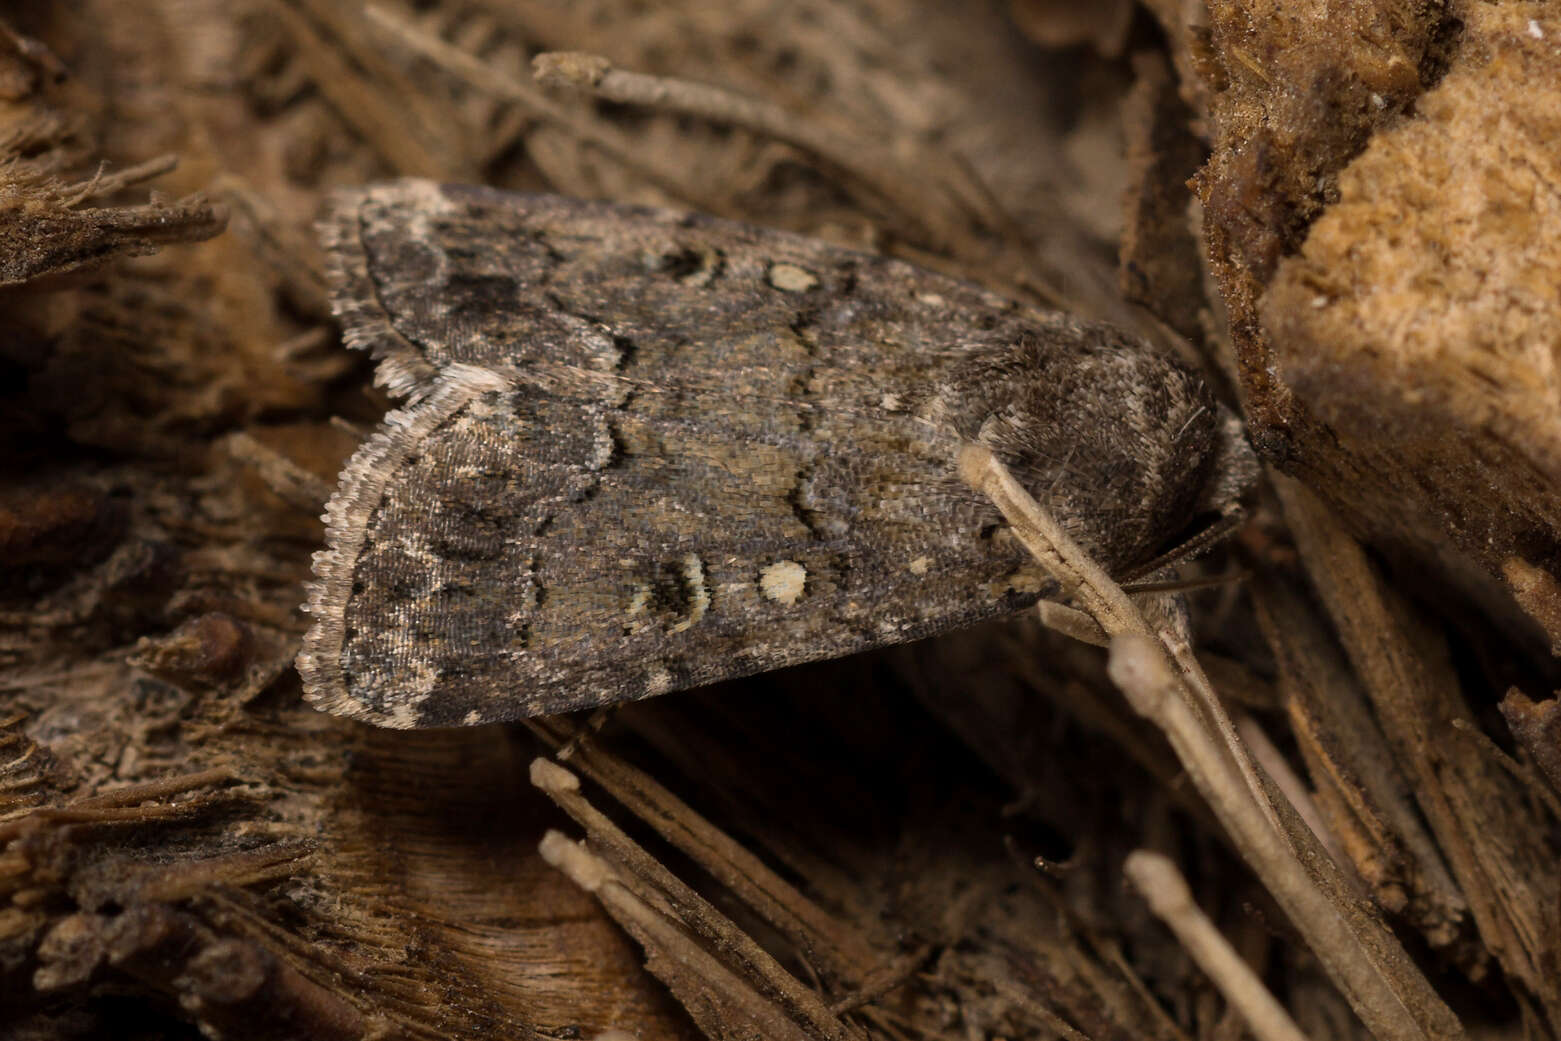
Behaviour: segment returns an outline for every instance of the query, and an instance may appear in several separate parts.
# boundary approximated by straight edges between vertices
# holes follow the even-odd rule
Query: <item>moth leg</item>
[[[613,715],[617,714],[623,703],[618,702],[597,707],[583,723],[576,725],[574,732],[555,754],[556,759],[562,762],[566,762],[575,755],[578,748],[587,740],[600,732]]]
[[[1126,584],[1147,576],[1167,567],[1195,558],[1229,537],[1245,523],[1247,516],[1246,508],[1236,503],[1230,503],[1223,508],[1218,518],[1171,549],[1142,564],[1136,565],[1117,577],[1119,583]]]
[[[1044,626],[1080,642],[1099,647],[1109,647],[1110,637],[1095,619],[1087,612],[1052,601],[1044,600],[1036,602],[1038,618]]]

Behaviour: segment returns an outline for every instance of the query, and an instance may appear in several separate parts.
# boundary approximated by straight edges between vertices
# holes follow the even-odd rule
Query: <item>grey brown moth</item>
[[[307,609],[314,620],[297,662],[308,698],[325,710],[393,728],[472,724],[588,708],[935,634],[1034,604],[1048,584],[984,499],[959,481],[954,461],[965,442],[986,444],[1099,562],[1120,576],[1176,545],[1239,495],[1256,470],[1237,423],[1198,377],[1107,326],[1027,309],[982,289],[894,261],[792,235],[692,214],[407,180],[336,195],[323,224],[334,305],[349,343],[377,359],[377,382],[402,403],[352,457],[326,510],[328,548],[317,554]]]

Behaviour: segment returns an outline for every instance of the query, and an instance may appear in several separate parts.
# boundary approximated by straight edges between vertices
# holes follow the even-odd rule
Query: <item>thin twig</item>
[[[1114,637],[1107,671],[1135,709],[1162,729],[1195,785],[1210,804],[1242,854],[1370,1030],[1383,1041],[1423,1041],[1427,1036],[1411,1011],[1410,1002],[1421,998],[1400,993],[1394,979],[1383,973],[1372,951],[1397,948],[1397,942],[1375,919],[1348,915],[1312,880],[1290,846],[1270,825],[1244,784],[1177,689],[1184,684],[1157,643],[1135,632]]]
[[[1132,631],[1149,638],[1150,628],[1121,587],[1073,541],[1047,510],[1043,510],[995,456],[982,446],[972,444],[964,446],[958,460],[959,474],[966,483],[986,495],[1002,513],[1014,535],[1045,569],[1079,602],[1109,636]]]
[[[223,445],[234,459],[250,467],[269,489],[290,505],[312,515],[320,514],[334,490],[334,483],[325,481],[244,431],[238,431],[224,439]]]
[[[936,205],[922,186],[930,184],[942,188],[949,179],[939,163],[926,156],[933,168],[914,180],[905,176],[905,162],[872,142],[828,132],[774,104],[708,85],[616,69],[604,57],[570,52],[539,54],[534,60],[535,77],[542,85],[577,89],[605,100],[691,116],[715,123],[737,126],[797,147],[853,179],[890,204],[901,218],[921,227],[933,241],[946,245],[959,242],[966,235],[942,215],[952,207]]]
[[[914,948],[867,972],[859,988],[830,1004],[829,1009],[836,1016],[844,1015],[869,1004],[904,985],[928,959],[935,949],[930,944],[922,943]]]
[[[1127,857],[1123,870],[1155,913],[1176,934],[1183,947],[1245,1019],[1258,1041],[1306,1041],[1305,1035],[1241,957],[1196,904],[1185,881],[1169,857],[1139,849]]]
[[[539,758],[531,763],[530,781],[587,830],[589,838],[664,897],[679,920],[709,942],[741,968],[750,985],[755,985],[812,1027],[820,1037],[844,1039],[853,1035],[815,993],[803,986],[738,927],[640,847],[580,793],[578,777],[553,761]]]
[[[683,989],[677,985],[685,979],[697,980],[702,996],[720,1003],[724,1024],[737,1036],[749,1035],[788,1041],[815,1041],[813,1037],[787,1015],[781,1007],[764,998],[723,963],[691,941],[677,922],[634,892],[607,861],[557,831],[547,831],[538,848],[545,861],[567,875],[577,886],[594,895],[610,913],[654,953],[650,965],[676,992]],[[689,1006],[697,1014],[698,1006]]]
[[[854,979],[861,967],[877,961],[878,951],[816,905],[744,847],[692,809],[646,773],[613,756],[590,739],[576,741],[570,766],[603,787],[610,795],[694,861],[800,949],[810,961],[819,962],[833,978]],[[579,733],[554,720],[533,719],[526,724],[548,744],[559,748]]]
[[[1006,467],[987,448],[972,443],[962,448],[958,464],[962,478],[993,501],[1021,543],[1080,602],[1109,638],[1128,632],[1157,637],[1181,669],[1183,692],[1192,692],[1209,722],[1222,737],[1223,751],[1239,771],[1254,803],[1275,833],[1283,836],[1284,830],[1264,795],[1264,788],[1225,711],[1185,641],[1168,626],[1156,633],[1125,591],[1072,539],[1057,521],[1016,481]]]
[[[596,148],[610,158],[639,173],[671,197],[696,205],[704,201],[690,197],[684,178],[672,170],[659,168],[647,160],[644,150],[626,136],[611,129],[598,120],[580,118],[549,99],[533,84],[504,74],[463,50],[417,29],[387,9],[371,5],[364,9],[364,18],[414,53],[433,63],[472,87],[497,98],[524,106],[534,117],[565,129],[580,141]]]
[[[1080,642],[1103,648],[1109,646],[1110,637],[1088,612],[1068,607],[1051,600],[1041,600],[1036,605],[1037,613],[1042,624],[1051,629]]]
[[[1165,645],[1122,590],[984,447],[968,444],[959,455],[960,476],[992,499],[1020,542],[1065,586],[1112,638],[1108,673],[1136,709],[1164,732],[1193,783],[1217,815],[1233,842],[1298,930],[1367,1027],[1384,1041],[1422,1041],[1429,1037],[1462,1037],[1461,1026],[1414,968],[1396,940],[1377,919],[1342,903],[1348,890],[1334,863],[1298,821],[1294,833],[1279,821],[1227,718],[1221,728],[1222,709],[1187,647]],[[1296,841],[1306,844],[1317,882],[1297,856]]]
[[[111,194],[131,185],[155,178],[176,168],[178,163],[178,156],[174,154],[165,154],[128,167],[111,174],[107,172],[107,163],[100,163],[92,178],[73,186],[62,187],[58,204],[67,209],[73,208],[86,200]]]
[[[1325,823],[1315,801],[1303,782],[1268,736],[1257,719],[1249,714],[1244,714],[1235,721],[1237,732],[1255,760],[1295,808],[1300,817],[1341,868],[1349,865],[1348,857],[1338,847],[1337,840]]]
[[[1545,804],[1557,821],[1561,821],[1561,800],[1528,765],[1515,759],[1498,746],[1486,733],[1466,719],[1454,718],[1450,723],[1455,732],[1471,740],[1480,751],[1499,766],[1513,776]]]

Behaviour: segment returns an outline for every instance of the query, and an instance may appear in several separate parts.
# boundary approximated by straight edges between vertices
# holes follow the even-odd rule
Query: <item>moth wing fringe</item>
[[[452,365],[420,399],[387,414],[381,427],[353,454],[341,473],[339,486],[325,507],[326,548],[315,553],[311,565],[317,580],[308,583],[305,610],[313,619],[295,663],[303,682],[305,698],[321,710],[397,729],[417,726],[416,714],[389,713],[373,708],[349,691],[342,661],[346,632],[345,610],[352,591],[354,571],[366,537],[369,521],[407,456],[418,450],[427,435],[481,393],[506,389],[511,385],[498,374],[475,366]]]
[[[414,401],[430,390],[439,372],[395,326],[380,300],[379,293],[369,269],[368,257],[359,234],[360,212],[370,198],[403,192],[411,187],[400,181],[368,188],[338,189],[328,196],[316,229],[325,254],[325,272],[331,307],[343,330],[343,340],[348,347],[367,352],[377,362],[374,381],[395,399]]]

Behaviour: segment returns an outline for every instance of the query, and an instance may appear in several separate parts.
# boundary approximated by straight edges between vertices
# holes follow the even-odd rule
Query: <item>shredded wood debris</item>
[[[77,0],[9,7],[0,22],[0,283],[7,473],[0,502],[0,1035],[63,1041],[106,1036],[262,1038],[787,1038],[1500,1039],[1561,1038],[1561,478],[1556,448],[1558,15],[1540,2],[1104,3],[834,0],[641,3],[461,0]],[[383,733],[309,711],[292,664],[322,503],[343,461],[388,407],[331,322],[313,224],[328,188],[405,175],[689,208],[908,258],[1025,301],[1112,321],[1206,371],[1272,468],[1241,532],[1179,575],[1114,582],[990,456],[962,465],[1058,587],[1038,614],[916,645],[526,727]]]

